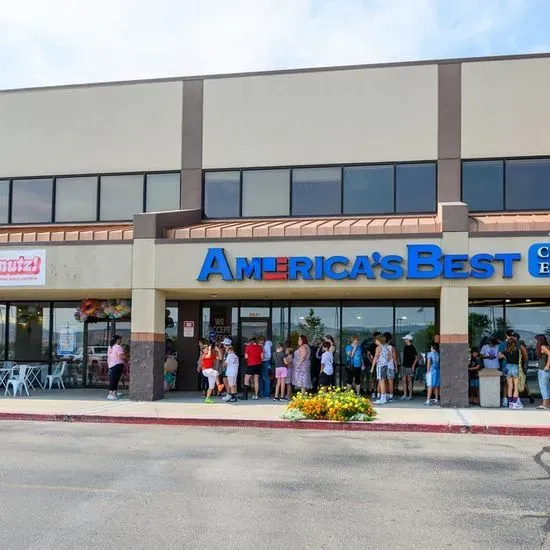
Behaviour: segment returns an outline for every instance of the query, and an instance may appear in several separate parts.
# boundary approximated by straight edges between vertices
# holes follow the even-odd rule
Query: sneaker
[[[213,404],[213,400],[210,398],[205,398],[204,403],[207,404]]]
[[[408,397],[404,395],[400,397],[399,400],[401,401],[408,400]]]
[[[371,395],[371,399],[377,399],[377,395],[374,391]]]
[[[436,399],[432,400],[432,405],[437,406],[441,405],[440,404],[440,401]]]
[[[285,397],[280,398],[281,401],[289,401],[289,398]]]
[[[255,395],[250,399],[255,400],[259,400],[259,397]]]
[[[222,401],[223,401],[227,402],[231,400],[232,396],[230,394],[226,394],[222,399]]]
[[[388,403],[386,399],[385,398],[381,398],[374,401],[373,404],[378,405],[383,405]]]
[[[413,399],[413,397],[411,396],[409,396],[405,399],[409,401]]]
[[[111,394],[109,394],[106,399],[109,400],[116,400],[119,398],[115,395]]]
[[[506,397],[502,399],[502,407],[504,408],[508,407],[508,400]]]
[[[390,395],[386,397],[386,398],[389,403],[393,402],[394,398],[393,395]]]
[[[280,401],[280,398],[276,397],[275,398],[274,396],[273,401]]]
[[[228,402],[235,403],[238,401],[237,397],[235,396],[230,396],[230,398]]]
[[[515,408],[515,403],[513,401],[509,400],[508,401],[508,407],[506,408],[513,409]]]
[[[424,404],[424,406],[432,406],[432,401],[428,400],[426,400]]]
[[[513,409],[523,409],[524,407],[520,399],[518,398],[516,402],[515,401]]]

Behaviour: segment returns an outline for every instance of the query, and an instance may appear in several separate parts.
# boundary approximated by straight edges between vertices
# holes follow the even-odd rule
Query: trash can
[[[497,369],[486,369],[481,370],[479,373],[479,385],[480,403],[481,407],[494,408],[499,408],[500,406],[501,372]]]

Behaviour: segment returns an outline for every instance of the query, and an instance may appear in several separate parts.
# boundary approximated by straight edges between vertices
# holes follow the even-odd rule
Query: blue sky
[[[540,52],[550,51],[550,3],[546,0],[200,0],[95,0],[89,3],[70,0],[18,0],[4,3],[0,16],[0,89],[73,83],[334,65]]]

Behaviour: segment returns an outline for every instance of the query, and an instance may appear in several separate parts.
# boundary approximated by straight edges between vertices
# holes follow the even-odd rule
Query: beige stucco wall
[[[424,65],[388,68],[378,68],[215,79],[204,80],[203,168],[213,168],[418,160],[437,159],[437,65]]]
[[[46,284],[42,286],[10,287],[0,287],[0,298],[17,296],[22,299],[34,299],[37,295],[55,298],[61,296],[77,298],[92,297],[129,297],[131,293],[131,274],[132,244],[47,246],[41,247],[37,242],[35,246],[18,248],[18,250],[46,250]],[[0,255],[3,250],[13,251],[13,248],[0,249]]]
[[[182,82],[177,82],[110,85],[0,93],[0,177],[156,170],[176,170],[181,168],[182,118]]]
[[[550,58],[492,61],[462,64],[462,157],[467,158],[542,155],[550,155],[550,101],[548,100],[550,87]]]

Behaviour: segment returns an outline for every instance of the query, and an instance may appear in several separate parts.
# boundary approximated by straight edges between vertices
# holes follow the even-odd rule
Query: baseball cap
[[[401,339],[405,340],[413,341],[413,335],[411,335],[410,333],[408,334]]]
[[[506,332],[506,336],[508,337],[512,337],[515,336],[515,331],[512,329],[508,329]]]
[[[232,345],[232,340],[228,338],[225,338],[222,342],[223,345],[228,346]]]

